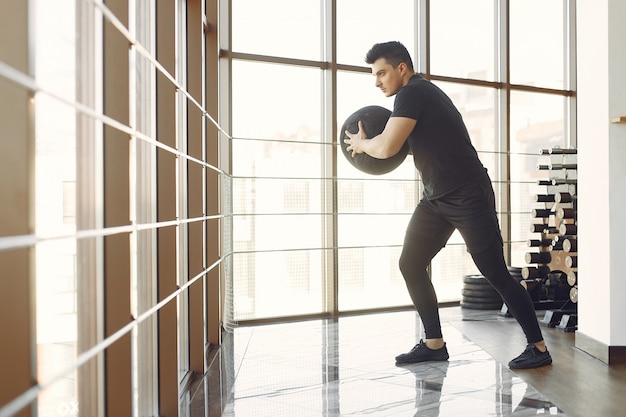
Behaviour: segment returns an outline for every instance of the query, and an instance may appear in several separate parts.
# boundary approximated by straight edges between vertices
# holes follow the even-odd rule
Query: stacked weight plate
[[[466,275],[463,279],[463,283],[461,307],[463,308],[481,310],[499,310],[502,305],[502,300],[500,296],[483,275]]]

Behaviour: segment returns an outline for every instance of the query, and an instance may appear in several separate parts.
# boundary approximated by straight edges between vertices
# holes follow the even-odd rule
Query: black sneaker
[[[552,363],[552,359],[550,354],[548,351],[542,352],[535,347],[533,343],[529,343],[523,353],[509,362],[509,368],[514,369],[527,369],[536,368],[548,365]]]
[[[427,347],[423,340],[419,340],[421,341],[416,345],[407,353],[396,356],[396,364],[403,364],[416,363],[428,361],[448,361],[449,355],[445,343],[442,348],[433,350]]]

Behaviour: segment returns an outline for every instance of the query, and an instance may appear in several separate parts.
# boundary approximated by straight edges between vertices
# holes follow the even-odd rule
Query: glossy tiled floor
[[[546,397],[466,337],[450,323],[458,320],[495,319],[496,313],[457,308],[442,309],[442,320],[450,357],[449,362],[434,362],[397,367],[393,358],[396,354],[409,350],[420,337],[419,322],[414,312],[398,312],[347,317],[336,320],[319,320],[238,328],[227,336],[222,347],[216,354],[212,369],[191,391],[186,409],[190,417],[211,416],[300,417],[335,416],[403,416],[438,417],[567,415]]]

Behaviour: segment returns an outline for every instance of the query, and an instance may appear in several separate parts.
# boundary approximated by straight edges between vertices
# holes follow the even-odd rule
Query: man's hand
[[[357,154],[364,153],[364,142],[368,139],[365,133],[362,121],[358,121],[358,132],[354,134],[347,130],[345,132],[346,136],[348,136],[348,139],[344,139],[344,142],[348,145],[346,149],[347,151],[351,152],[351,156],[354,158]]]
[[[416,124],[414,119],[403,117],[391,117],[388,121],[382,133],[372,138],[367,138],[364,130],[362,121],[358,122],[359,131],[354,135],[346,130],[345,134],[349,137],[343,141],[349,145],[345,148],[354,157],[358,154],[365,153],[372,157],[380,159],[390,158],[399,152]]]

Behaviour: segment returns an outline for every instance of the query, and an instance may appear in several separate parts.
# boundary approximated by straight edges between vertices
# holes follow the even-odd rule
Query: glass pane
[[[254,250],[261,251],[304,249],[319,249],[321,245],[321,215],[306,215],[302,214],[290,215],[281,213],[281,206],[273,206],[275,210],[269,215],[237,216],[234,220],[233,225],[235,232],[235,237],[248,238],[234,241],[234,251],[241,251]],[[268,201],[275,193],[266,193]],[[260,191],[267,191],[267,187],[259,187]]]
[[[234,253],[233,258],[233,283],[234,321],[242,320],[314,314],[323,312],[323,272],[324,250],[313,250],[291,251],[280,250],[275,252]],[[274,232],[281,229],[273,229]]]
[[[324,266],[323,246],[325,217],[324,194],[327,185],[322,178],[323,159],[330,144],[323,144],[321,136],[321,71],[317,69],[239,61],[233,63],[233,133],[235,138],[232,142],[233,168],[233,246],[236,253],[233,260],[235,320],[321,313]],[[297,85],[299,88],[278,88],[286,85]]]
[[[234,60],[232,71],[232,102],[233,136],[243,138],[320,141],[322,76],[320,69],[316,69]],[[264,155],[266,159],[276,160],[276,155]],[[241,155],[234,153],[233,157],[238,160]],[[256,154],[253,159],[258,160],[262,155]]]
[[[366,0],[337,0],[337,62],[343,64],[366,66],[364,58],[368,50],[376,43],[391,41],[401,41],[410,52],[415,51],[415,43],[414,0],[386,0],[383,5],[380,1]],[[380,16],[383,10],[393,14],[385,17]]]
[[[322,312],[322,282],[323,266],[322,235],[324,216],[320,215],[322,186],[322,180],[264,179],[258,178],[236,178],[233,182],[233,246],[235,252],[242,252],[234,257],[234,271],[235,320],[317,313]]]
[[[340,249],[338,262],[339,274],[339,310],[344,311],[412,305],[403,278],[398,268],[398,264],[401,248],[397,247],[354,248]],[[400,224],[393,225],[396,231],[403,233],[408,219]]]
[[[432,74],[493,81],[495,76],[494,65],[495,65],[494,52],[495,48],[494,7],[495,2],[491,0],[439,0],[430,2],[431,33],[430,42],[430,69]]]
[[[513,91],[510,98],[511,104],[510,116],[511,134],[511,154],[530,155],[536,157],[516,161],[525,163],[521,165],[514,165],[512,160],[511,173],[512,179],[516,180],[525,179],[536,179],[543,178],[542,173],[537,171],[538,157],[541,150],[554,147],[565,147],[565,98],[561,96]]]
[[[323,180],[281,179],[275,178],[267,179],[258,178],[236,178],[233,182],[233,247],[235,252],[241,252],[234,256],[234,282],[235,320],[318,313],[322,312],[322,276],[324,269],[323,240],[324,215],[319,214],[322,208]],[[292,169],[297,169],[298,160],[294,160]]]
[[[398,261],[406,227],[410,216],[417,203],[418,194],[415,181],[371,180],[340,180],[338,184],[338,245],[340,249],[338,258],[339,290],[339,310],[345,311],[411,304],[404,281],[398,267]]]
[[[524,256],[529,250],[526,244],[528,239],[539,239],[539,234],[530,232],[530,223],[540,223],[530,217],[530,211],[534,208],[540,208],[535,201],[535,195],[547,193],[546,186],[539,186],[537,180],[549,180],[548,171],[539,171],[537,167],[545,157],[539,155],[542,149],[557,147],[565,147],[565,106],[566,98],[560,96],[523,92],[512,92],[510,117],[511,129],[511,155],[510,164],[511,186],[511,206],[513,211],[519,213],[511,216],[512,241],[519,241],[521,245],[513,245],[512,262],[517,262],[519,267],[525,265]]]
[[[232,47],[234,51],[256,54],[294,58],[317,60],[321,59],[321,2],[317,0],[268,0],[264,1],[252,0],[232,0]]]
[[[558,89],[565,89],[564,78],[564,1],[527,0],[515,0],[510,2],[510,79],[511,83]]]

